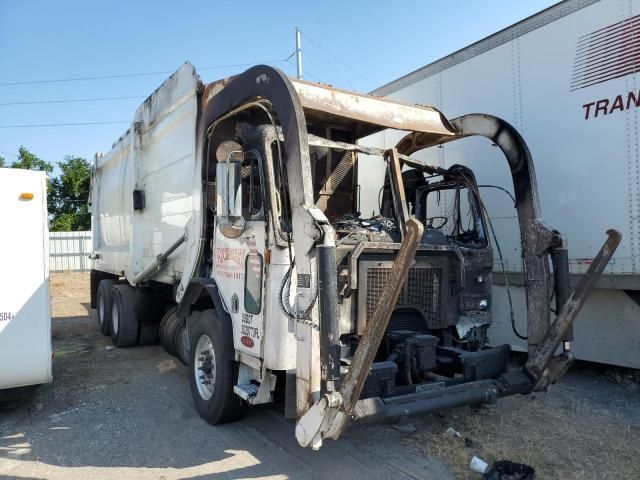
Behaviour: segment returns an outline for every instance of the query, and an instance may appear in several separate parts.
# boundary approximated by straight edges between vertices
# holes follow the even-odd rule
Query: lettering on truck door
[[[264,293],[265,265],[264,259],[266,236],[265,206],[262,170],[259,157],[255,155],[247,155],[242,164],[242,213],[246,223],[244,231],[238,238],[230,238],[223,235],[217,227],[214,237],[213,277],[216,281],[226,307],[233,321],[234,348],[259,357],[262,353],[262,345],[264,326]]]

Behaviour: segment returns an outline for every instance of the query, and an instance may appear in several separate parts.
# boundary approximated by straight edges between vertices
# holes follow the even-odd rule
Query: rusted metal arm
[[[598,279],[621,241],[621,235],[618,231],[611,229],[607,231],[608,238],[598,253],[585,275],[583,275],[578,285],[564,305],[539,346],[529,357],[525,367],[527,372],[535,381],[534,390],[545,388],[549,383],[553,383],[558,378],[551,378],[548,367],[553,359],[554,353],[568,330],[571,326],[594,287]],[[559,375],[563,373],[565,369],[558,369]],[[567,362],[572,361],[569,356]]]
[[[325,395],[306,413],[300,418],[296,426],[296,437],[301,446],[310,446],[315,449],[321,446],[323,437],[338,439],[352,415],[389,322],[392,313],[423,235],[424,227],[419,221],[411,218],[406,221],[406,233],[390,272],[386,287],[379,299],[372,317],[368,322],[352,360],[339,392],[333,392]]]
[[[384,157],[388,164],[391,182],[390,181],[392,195],[394,202],[394,208],[397,213],[399,228],[401,234],[404,238],[406,226],[406,223],[409,218],[409,214],[407,206],[406,196],[402,176],[402,168],[397,150],[395,148],[386,151]]]
[[[342,398],[344,412],[349,416],[352,412],[359,398],[366,379],[368,375],[374,358],[378,350],[403,285],[406,280],[411,263],[414,259],[419,244],[422,238],[424,227],[419,221],[411,218],[406,221],[406,235],[391,269],[387,282],[386,287],[379,298],[371,319],[367,323],[364,333],[361,338],[340,391]]]
[[[503,152],[511,173],[518,217],[526,278],[528,351],[530,354],[538,348],[548,330],[550,322],[550,307],[548,299],[549,285],[549,255],[551,248],[562,242],[559,233],[546,226],[541,220],[541,216],[534,165],[528,148],[522,136],[507,122],[494,116],[482,114],[469,114],[454,119],[450,122],[458,133],[454,136],[437,138],[417,132],[411,133],[399,141],[396,147],[400,154],[408,155],[429,147],[454,141],[471,136],[481,136],[490,140]]]

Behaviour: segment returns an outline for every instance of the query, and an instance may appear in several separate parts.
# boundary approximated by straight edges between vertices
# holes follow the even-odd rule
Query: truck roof
[[[308,123],[342,125],[355,132],[358,139],[389,128],[432,135],[435,139],[455,135],[455,130],[442,112],[430,106],[408,104],[374,95],[357,93],[335,88],[329,85],[291,79],[304,111]],[[229,77],[204,85],[192,64],[186,61],[181,67],[158,87],[138,108],[134,116],[133,125],[143,133],[159,122],[198,92],[202,92],[200,108],[204,110],[208,103],[235,78]],[[131,127],[113,144],[113,148],[130,133]]]
[[[434,107],[421,105],[412,105],[370,94],[363,94],[340,89],[330,85],[295,79],[290,79],[302,104],[308,122],[328,123],[355,127],[358,139],[389,128],[400,130],[434,134],[437,137],[454,135],[455,131],[444,114]],[[232,81],[234,76],[206,84],[202,101],[203,110],[217,93]]]

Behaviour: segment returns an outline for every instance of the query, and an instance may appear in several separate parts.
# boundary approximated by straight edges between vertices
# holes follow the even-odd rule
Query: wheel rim
[[[216,373],[216,364],[212,341],[207,335],[202,335],[198,340],[194,353],[194,376],[198,392],[202,399],[208,400],[212,397],[215,383]]]
[[[117,304],[114,300],[114,302],[112,306],[112,331],[114,335],[118,335],[119,325],[119,314]]]
[[[98,318],[100,326],[104,325],[104,314],[105,306],[104,297],[101,295],[99,295],[98,312]]]

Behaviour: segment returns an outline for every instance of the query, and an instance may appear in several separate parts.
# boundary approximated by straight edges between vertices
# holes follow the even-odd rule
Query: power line
[[[320,83],[325,83],[325,82],[311,72],[306,68],[305,69],[304,66],[302,70],[305,75],[310,77]],[[287,60],[287,64],[288,63],[293,66],[296,67],[296,63],[295,65],[291,60]]]
[[[56,79],[19,81],[11,82],[6,82],[0,83],[0,86],[31,85],[36,84],[61,83],[66,82],[85,81],[109,79],[125,78],[151,76],[174,73],[174,70],[166,70],[164,71],[127,73],[93,76],[75,77]],[[197,69],[201,71],[252,66],[257,64],[272,63],[279,63],[284,62],[284,59],[280,59],[276,60],[270,60],[258,62],[221,65],[217,65],[204,67]]]
[[[9,102],[4,102],[0,103],[0,106],[25,105],[36,104],[44,104],[67,103],[83,102],[102,101],[120,100],[133,99],[137,99],[146,98],[143,96],[122,96],[120,97],[103,97],[91,98],[69,99],[40,100],[19,101]]]
[[[373,85],[377,85],[372,80],[346,62],[341,59],[326,48],[320,44],[314,41],[307,33],[303,31],[302,33],[307,39],[312,44],[317,48],[323,51],[328,55],[332,57],[337,61],[350,70],[358,75],[362,78],[367,81]]]
[[[67,123],[36,124],[9,125],[0,125],[0,129],[19,128],[49,127],[81,126],[90,125],[98,125],[117,124],[132,123],[129,121],[99,121],[97,122],[89,122]]]

